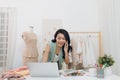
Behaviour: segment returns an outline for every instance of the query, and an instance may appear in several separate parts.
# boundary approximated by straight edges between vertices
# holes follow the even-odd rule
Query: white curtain
[[[120,66],[120,0],[101,0],[99,3],[99,11],[100,9],[99,13],[101,14],[99,14],[101,18],[100,19],[100,26],[102,31],[104,50],[105,53],[110,54],[114,57],[115,61],[115,63],[113,67],[113,73],[120,75],[120,68],[119,70]]]

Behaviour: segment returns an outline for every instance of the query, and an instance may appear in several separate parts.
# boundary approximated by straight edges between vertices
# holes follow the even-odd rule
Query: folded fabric
[[[7,79],[12,78],[20,78],[18,79],[25,77],[23,76],[29,75],[29,71],[27,66],[21,66],[21,67],[13,69],[3,73],[2,75],[1,73],[1,77],[0,80],[3,80],[7,78]]]

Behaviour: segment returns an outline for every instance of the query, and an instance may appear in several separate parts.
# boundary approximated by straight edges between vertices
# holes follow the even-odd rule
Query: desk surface
[[[110,76],[108,76],[102,79],[96,77],[86,76],[71,76],[63,77],[65,76],[57,77],[52,78],[54,77],[48,77],[50,78],[46,77],[42,78],[44,77],[32,77],[28,76],[27,75],[26,80],[120,80],[120,76],[112,75]]]

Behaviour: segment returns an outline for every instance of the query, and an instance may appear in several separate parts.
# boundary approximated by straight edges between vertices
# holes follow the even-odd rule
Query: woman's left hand
[[[68,51],[68,42],[66,42],[64,48],[64,52],[67,53]]]

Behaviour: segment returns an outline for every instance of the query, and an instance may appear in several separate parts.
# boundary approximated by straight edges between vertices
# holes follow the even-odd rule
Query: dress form
[[[25,47],[23,55],[23,65],[27,65],[28,62],[38,62],[38,57],[39,55],[37,47],[37,37],[35,33],[33,31],[33,27],[31,26],[29,27],[28,27],[27,31],[23,32],[22,37],[25,43]]]

